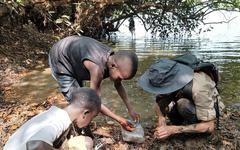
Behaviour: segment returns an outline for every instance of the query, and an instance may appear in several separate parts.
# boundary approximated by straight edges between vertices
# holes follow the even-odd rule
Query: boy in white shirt
[[[6,150],[51,150],[55,148],[59,148],[59,143],[55,140],[58,140],[64,133],[69,131],[69,129],[73,126],[70,124],[74,123],[80,128],[87,126],[94,117],[99,113],[101,106],[101,101],[95,90],[88,88],[77,88],[73,90],[72,94],[72,98],[69,105],[63,109],[53,106],[48,110],[36,116],[29,120],[20,127],[9,139],[5,145],[3,149]],[[87,149],[92,149],[93,145],[93,141],[90,137],[86,137],[80,136],[82,137],[76,137],[77,145],[74,141],[77,150],[80,149],[86,150]],[[58,143],[57,145],[54,143]]]

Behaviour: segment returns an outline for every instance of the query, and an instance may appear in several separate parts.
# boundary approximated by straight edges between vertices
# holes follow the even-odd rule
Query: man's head
[[[72,98],[69,107],[71,113],[69,114],[73,114],[73,120],[77,125],[77,126],[81,128],[87,126],[94,117],[99,113],[101,106],[101,102],[100,98],[97,94],[95,90],[88,88],[84,87],[82,88],[75,88],[72,92]]]
[[[166,58],[161,58],[155,63],[150,66],[140,78],[138,84],[146,91],[155,94],[169,94],[173,92],[177,91],[181,89],[189,83],[193,78],[193,73],[194,73],[193,69],[186,65],[181,64],[173,60]]]
[[[130,79],[134,77],[137,71],[138,67],[138,59],[135,53],[134,52],[126,51],[118,51],[113,55],[111,60],[108,64],[109,69],[110,77],[112,80],[125,80]]]

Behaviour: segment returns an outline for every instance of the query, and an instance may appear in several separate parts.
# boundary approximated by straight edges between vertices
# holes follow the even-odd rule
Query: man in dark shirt
[[[114,52],[107,46],[103,44],[98,41],[88,37],[82,36],[70,36],[61,40],[54,45],[50,51],[49,56],[49,63],[52,70],[53,77],[57,80],[60,86],[61,91],[68,101],[71,99],[71,92],[74,87],[83,87],[83,80],[90,80],[90,87],[96,90],[100,97],[100,89],[102,80],[108,77],[114,82],[114,85],[118,93],[124,102],[127,108],[130,115],[135,121],[139,121],[139,115],[135,112],[130,104],[125,90],[121,82],[123,80],[130,79],[134,77],[137,71],[138,63],[138,59],[135,53],[126,51],[122,51]],[[107,107],[102,104],[101,107],[101,112],[106,115],[112,118],[121,124],[122,127],[130,131],[134,129],[128,122],[125,118],[119,116],[110,111]]]

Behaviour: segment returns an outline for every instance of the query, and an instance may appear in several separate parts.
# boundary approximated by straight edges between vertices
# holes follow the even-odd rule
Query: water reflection
[[[240,95],[239,97],[240,89],[240,41],[237,37],[232,42],[226,41],[213,41],[206,39],[199,39],[173,40],[162,41],[151,39],[139,39],[134,41],[130,40],[121,40],[108,44],[115,50],[130,50],[136,52],[140,60],[139,69],[135,78],[129,81],[123,81],[130,100],[136,110],[140,114],[145,125],[151,124],[155,115],[153,107],[155,100],[154,95],[145,92],[140,88],[138,87],[137,82],[139,78],[143,73],[153,62],[162,57],[171,57],[185,53],[190,52],[196,55],[200,58],[214,63],[218,66],[221,74],[221,81],[219,85],[223,101],[227,104],[238,102],[240,102]],[[22,82],[13,86],[15,90],[15,98],[19,100],[20,99],[24,101],[38,101],[45,100],[47,96],[55,93],[57,88],[57,83],[51,77],[49,68],[46,70],[30,72],[26,77],[22,79]],[[125,105],[124,104],[118,95],[112,83],[107,78],[102,85],[102,101],[116,113],[128,117]]]
[[[138,79],[148,67],[151,64],[158,59],[162,57],[171,57],[189,52],[193,53],[199,58],[215,63],[218,67],[220,72],[221,80],[219,86],[220,93],[225,104],[228,105],[233,103],[240,102],[240,95],[239,97],[240,89],[240,40],[235,40],[232,42],[227,42],[193,39],[189,40],[177,41],[160,41],[148,40],[127,41],[120,41],[115,44],[114,48],[121,50],[134,50],[139,57],[140,61],[139,69],[137,74],[134,80],[130,81],[124,81],[127,85],[127,90],[129,94],[130,99],[134,105],[137,111],[141,113],[143,121],[152,120],[148,118],[153,118],[154,114],[153,105],[155,101],[154,95],[148,94],[140,89],[136,84]],[[108,97],[111,99],[107,93],[108,88],[105,88],[104,97]],[[126,116],[126,112],[122,112],[117,108],[118,113],[124,113]],[[122,104],[119,106],[119,103],[117,107],[124,107]],[[120,99],[116,99],[116,101],[120,101]],[[114,97],[118,97],[115,94]],[[131,84],[132,88],[129,87]]]

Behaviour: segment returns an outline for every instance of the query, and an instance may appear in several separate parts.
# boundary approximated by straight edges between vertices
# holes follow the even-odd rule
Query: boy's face
[[[87,111],[84,111],[79,115],[75,121],[75,122],[79,128],[81,128],[85,127],[90,123],[93,118],[97,116],[98,113],[94,111],[93,112],[89,112],[89,110],[85,110]]]
[[[130,66],[127,62],[123,62],[111,68],[110,69],[110,76],[111,80],[124,80],[129,79],[130,76],[132,71],[131,64]]]
[[[110,71],[110,79],[114,81],[117,80],[122,80],[123,78],[121,74],[121,73],[118,68],[114,67],[115,68],[111,68]]]

